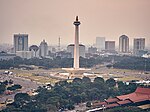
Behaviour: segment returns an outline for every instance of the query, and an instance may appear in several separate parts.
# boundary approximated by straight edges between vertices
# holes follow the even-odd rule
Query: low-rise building
[[[62,51],[58,51],[60,52],[56,52],[56,57],[59,56],[62,58],[71,58],[71,56],[72,56],[70,52]]]
[[[7,60],[12,59],[17,56],[15,55],[17,54],[11,54],[4,52],[0,52],[0,60]]]
[[[86,58],[85,57],[85,46],[81,44],[79,44],[79,56]],[[74,55],[74,44],[71,44],[67,46],[67,52],[71,53],[73,59]]]
[[[118,96],[117,96],[114,98],[110,98],[106,100],[103,102],[99,102],[93,103],[93,107],[96,108],[101,107],[105,107],[107,109],[121,106],[125,106],[134,105],[138,106],[146,104],[149,104],[150,102],[150,88],[146,88],[138,87],[135,92],[129,94]]]
[[[31,51],[16,51],[16,55],[22,58],[28,59],[33,58],[33,52]]]

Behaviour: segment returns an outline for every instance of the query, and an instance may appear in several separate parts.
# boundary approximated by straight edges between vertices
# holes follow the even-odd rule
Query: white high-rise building
[[[32,51],[33,53],[33,57],[39,57],[39,47],[37,45],[33,45],[29,47],[29,51]]]
[[[96,47],[100,53],[102,50],[105,50],[105,37],[96,37]]]
[[[47,41],[46,43],[44,39],[40,44],[39,48],[40,52],[40,56],[42,57],[46,57],[46,56],[48,53],[48,48]]]
[[[14,34],[14,51],[16,54],[16,51],[28,51],[28,34]]]
[[[85,57],[85,46],[81,44],[79,44],[79,56],[86,58]],[[67,46],[67,52],[71,53],[73,59],[74,57],[74,44],[71,44]]]
[[[126,53],[130,52],[129,51],[129,40],[128,36],[124,35],[123,35],[119,37],[119,52]]]

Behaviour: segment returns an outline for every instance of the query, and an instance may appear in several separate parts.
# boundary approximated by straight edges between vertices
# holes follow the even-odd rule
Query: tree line
[[[124,57],[120,60],[116,61],[118,62],[113,65],[114,68],[125,69],[137,70],[141,70],[150,71],[150,58],[137,57],[133,57],[129,56],[131,57]]]
[[[127,85],[120,81],[121,82],[116,82],[115,80],[111,78],[106,80],[106,81],[102,78],[99,77],[95,78],[93,82],[91,82],[90,78],[86,77],[83,77],[83,79],[77,78],[76,78],[71,82],[66,81],[68,80],[57,82],[53,87],[52,85],[50,90],[48,90],[44,87],[40,87],[37,89],[38,95],[32,96],[27,95],[29,94],[24,93],[20,93],[16,94],[14,99],[14,103],[7,105],[7,108],[1,111],[4,112],[56,112],[61,110],[62,111],[66,109],[70,110],[74,109],[74,105],[76,104],[93,101],[97,100],[99,101],[103,101],[108,98],[113,97],[124,94],[128,94],[129,93],[134,92],[138,85],[131,83],[128,85]],[[115,85],[117,84],[118,86]]]
[[[13,80],[10,79],[10,80],[5,80],[5,81],[2,81],[0,82],[0,95],[3,94],[6,90],[14,91],[18,89],[21,89],[22,88],[22,86],[18,84],[13,84]],[[13,85],[12,84],[13,84]]]
[[[114,68],[125,69],[139,70],[143,70],[150,71],[150,58],[135,57],[129,56],[112,56],[104,57],[98,56],[100,57],[90,58],[84,58],[80,57],[80,67],[88,68],[93,67],[99,64],[108,63],[110,64],[106,66],[109,68],[113,66]],[[19,65],[31,65],[42,66],[42,67],[47,69],[52,68],[63,68],[72,67],[73,65],[73,58],[62,58],[58,56],[59,57],[57,57],[53,59],[44,58],[40,59],[39,58],[23,59],[19,57],[15,57],[14,59],[6,60],[1,60],[0,63],[0,69],[9,69],[11,67],[16,68],[14,67],[19,68]]]

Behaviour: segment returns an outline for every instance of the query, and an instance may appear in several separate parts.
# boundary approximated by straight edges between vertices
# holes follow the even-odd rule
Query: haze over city
[[[150,112],[150,30],[150,0],[0,0],[0,112]]]
[[[73,24],[71,24],[77,14],[81,20],[80,35],[80,42],[86,44],[91,44],[91,45],[95,43],[95,37],[106,37],[106,40],[115,40],[118,46],[118,41],[119,37],[123,34],[129,36],[131,45],[133,42],[132,38],[141,37],[146,37],[146,45],[150,44],[150,31],[149,33],[150,25],[150,0],[126,0],[122,1],[118,0],[76,0],[21,0],[0,0],[0,13],[1,17],[0,22],[0,43],[6,43],[13,44],[13,34],[18,33],[25,33],[29,34],[29,44],[39,44],[44,38],[49,44],[58,44],[58,39],[60,35],[61,39],[61,43],[66,44],[73,43],[74,32],[74,28]]]

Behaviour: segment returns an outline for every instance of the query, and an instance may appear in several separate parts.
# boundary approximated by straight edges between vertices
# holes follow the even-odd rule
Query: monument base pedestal
[[[81,78],[81,79],[86,76],[86,77],[93,78],[94,77],[95,79],[96,75],[94,74],[85,73],[89,71],[92,69],[80,68],[77,69],[73,68],[62,68],[62,70],[65,70],[68,74],[68,79]],[[61,74],[61,73],[60,72],[60,74]]]

